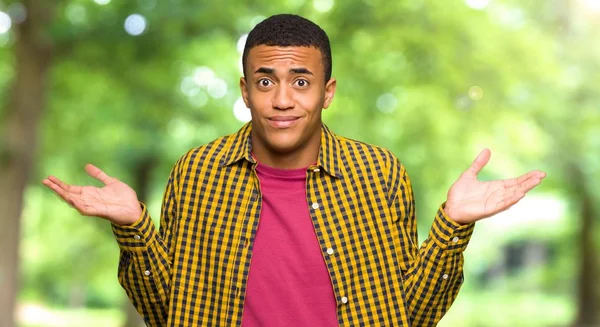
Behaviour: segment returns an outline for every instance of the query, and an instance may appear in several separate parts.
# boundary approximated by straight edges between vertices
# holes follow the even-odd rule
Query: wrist
[[[126,216],[123,217],[117,221],[113,221],[113,223],[119,226],[129,226],[134,224],[138,221],[139,221],[142,216],[143,212],[142,208],[138,206],[135,210],[132,210],[132,212]]]
[[[459,220],[461,219],[458,217],[457,218],[455,207],[454,207],[451,205],[445,204],[443,208],[444,212],[445,212],[447,217],[454,222],[455,222],[462,225],[466,223],[463,222]]]

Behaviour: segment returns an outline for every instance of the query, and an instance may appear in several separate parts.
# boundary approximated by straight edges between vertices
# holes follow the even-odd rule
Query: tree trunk
[[[600,294],[598,294],[597,277],[598,266],[594,238],[594,220],[596,215],[592,191],[587,184],[585,177],[579,166],[573,163],[569,169],[569,176],[573,184],[576,197],[575,201],[579,203],[580,232],[579,230],[578,244],[580,253],[579,274],[577,289],[577,295],[578,311],[574,326],[579,327],[596,326],[600,326],[600,313],[598,310],[600,303]]]
[[[48,25],[52,18],[54,10],[54,1],[23,1],[29,17],[23,23],[15,26],[17,39],[14,47],[15,63],[15,76],[11,86],[11,90],[3,128],[4,134],[0,140],[0,226],[0,249],[2,249],[0,259],[0,309],[0,326],[7,327],[14,326],[14,311],[19,282],[18,276],[20,230],[20,220],[22,209],[24,191],[29,179],[36,149],[38,124],[45,105],[46,82],[52,56],[52,45],[49,36],[43,33],[49,30]]]
[[[152,155],[148,156],[143,156],[135,161],[132,165],[132,169],[131,174],[134,178],[132,188],[135,190],[139,200],[143,202],[147,202],[150,192],[149,183],[152,172],[156,165],[157,158]],[[123,327],[135,327],[146,326],[135,308],[127,298],[123,303],[123,308],[126,318],[126,320]]]

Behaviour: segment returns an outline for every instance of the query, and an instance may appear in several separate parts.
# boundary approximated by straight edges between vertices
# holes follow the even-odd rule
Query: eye
[[[300,87],[303,88],[307,87],[309,83],[308,80],[304,79],[299,79],[295,81],[295,84]]]
[[[268,87],[272,85],[272,83],[269,79],[265,78],[262,78],[258,80],[258,84],[259,86],[264,88]]]

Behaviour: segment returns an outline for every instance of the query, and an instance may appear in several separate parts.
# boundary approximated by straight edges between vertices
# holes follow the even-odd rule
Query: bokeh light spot
[[[249,109],[246,106],[242,98],[240,97],[235,103],[233,108],[233,112],[236,119],[241,122],[249,122],[251,119],[251,113]]]
[[[473,86],[469,89],[468,94],[469,98],[476,101],[477,100],[481,100],[483,97],[483,90],[481,87],[477,86]]]
[[[74,25],[81,25],[85,23],[87,19],[87,14],[86,9],[82,5],[76,4],[72,4],[67,6],[65,10],[65,14],[68,20]]]
[[[223,80],[218,78],[214,78],[210,83],[207,88],[207,91],[210,96],[217,99],[224,97],[227,93],[228,88],[226,82]]]
[[[7,9],[7,12],[11,19],[13,23],[19,24],[24,22],[27,16],[27,12],[26,8],[23,4],[19,2],[15,2],[15,3],[10,4]]]
[[[6,33],[10,30],[12,23],[10,16],[7,13],[0,11],[0,34],[2,34]]]
[[[334,0],[313,0],[313,6],[318,12],[322,12],[322,13],[330,11],[333,8],[334,4]]]
[[[248,35],[249,34],[244,34],[238,39],[237,46],[236,45],[238,53],[243,53]]]
[[[479,10],[483,10],[484,9],[488,6],[490,1],[488,0],[465,0],[466,5],[473,9]]]
[[[396,109],[398,102],[397,98],[392,94],[391,93],[387,93],[378,97],[376,104],[377,108],[382,112],[386,113],[390,113],[392,112]]]
[[[129,16],[128,16],[125,21],[124,27],[127,33],[133,36],[137,36],[140,35],[146,30],[147,26],[147,22],[144,16],[143,16],[139,14],[133,14]]]
[[[201,66],[195,69],[193,78],[197,85],[205,87],[206,86],[208,86],[215,77],[215,74],[211,68],[205,66]]]
[[[195,82],[193,78],[189,77],[185,77],[182,81],[180,87],[181,92],[189,97],[195,96],[199,92],[200,88],[199,87]]]

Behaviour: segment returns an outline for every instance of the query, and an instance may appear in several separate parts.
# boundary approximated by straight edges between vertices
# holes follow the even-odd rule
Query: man
[[[450,188],[447,200],[438,210],[428,237],[419,248],[411,183],[405,168],[390,151],[333,134],[321,121],[321,111],[330,105],[336,91],[336,80],[331,77],[331,52],[327,35],[314,23],[295,15],[275,15],[258,24],[248,35],[243,56],[244,77],[239,80],[244,101],[252,113],[252,121],[235,133],[189,151],[178,160],[171,172],[164,196],[159,232],[155,228],[144,204],[139,202],[133,189],[90,164],[86,166],[87,172],[105,184],[104,188],[71,186],[52,176],[42,182],[84,215],[101,217],[110,221],[120,248],[119,281],[149,326],[435,326],[451,305],[463,281],[463,254],[474,228],[474,222],[509,208],[539,183],[546,174],[536,170],[515,179],[487,182],[477,182],[476,175],[490,159],[490,150],[484,150]]]

